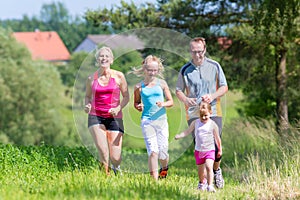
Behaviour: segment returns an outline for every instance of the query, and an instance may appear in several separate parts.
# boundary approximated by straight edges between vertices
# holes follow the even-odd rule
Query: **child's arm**
[[[162,89],[163,89],[166,101],[164,102],[156,102],[156,105],[160,107],[172,107],[173,105],[173,99],[171,93],[167,84],[166,81],[162,80],[160,80]]]
[[[177,140],[181,138],[185,137],[191,133],[192,133],[193,130],[194,132],[195,126],[195,121],[197,120],[194,120],[187,129],[182,132],[179,134],[175,135],[175,139]]]
[[[219,135],[219,129],[217,125],[215,123],[213,130],[214,137],[219,151],[218,152],[217,156],[218,158],[222,156],[222,148],[221,139]]]
[[[140,113],[143,109],[143,105],[141,101],[141,97],[140,95],[141,89],[141,85],[139,84],[137,84],[134,89],[134,105],[135,109],[137,109]]]

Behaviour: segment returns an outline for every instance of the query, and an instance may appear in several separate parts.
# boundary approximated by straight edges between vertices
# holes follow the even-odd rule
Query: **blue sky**
[[[0,20],[11,19],[21,19],[25,14],[30,17],[35,16],[39,17],[42,5],[47,4],[54,2],[62,2],[66,7],[69,12],[71,16],[79,15],[83,15],[87,9],[95,10],[95,9],[107,7],[105,8],[111,8],[112,5],[118,5],[121,0],[0,0]],[[133,2],[137,5],[147,2],[155,3],[157,0],[134,0]],[[131,0],[124,0],[127,2],[131,2]]]

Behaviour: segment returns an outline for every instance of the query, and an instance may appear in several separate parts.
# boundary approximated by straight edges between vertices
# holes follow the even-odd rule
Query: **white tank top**
[[[206,122],[208,123],[203,123],[199,120],[201,119],[197,119],[195,123],[195,150],[200,151],[208,151],[215,150],[213,129],[214,125],[215,122],[212,120],[210,119]]]

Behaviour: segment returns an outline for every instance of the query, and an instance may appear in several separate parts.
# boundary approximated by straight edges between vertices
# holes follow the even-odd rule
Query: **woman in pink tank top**
[[[122,116],[122,109],[129,103],[129,95],[127,83],[124,75],[122,72],[111,69],[110,67],[113,62],[113,53],[109,47],[102,47],[95,53],[96,63],[99,68],[95,73],[89,76],[86,83],[85,112],[88,113],[88,128],[94,140],[97,149],[99,153],[99,161],[100,169],[104,168],[106,174],[109,175],[112,167],[115,174],[120,171],[122,140],[122,138],[124,131]],[[110,161],[112,163],[110,168]],[[122,96],[122,99],[119,97]]]

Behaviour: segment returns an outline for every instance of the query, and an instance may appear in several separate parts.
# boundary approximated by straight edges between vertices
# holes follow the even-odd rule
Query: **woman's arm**
[[[127,82],[123,73],[118,71],[115,71],[116,74],[119,80],[119,86],[122,97],[122,99],[119,106],[115,107],[116,108],[111,108],[109,111],[110,114],[114,116],[118,115],[119,112],[128,104],[129,100],[129,94]]]
[[[85,101],[85,105],[84,109],[86,113],[89,113],[91,109],[92,92],[92,88],[91,90],[92,84],[92,80],[93,80],[91,76],[89,76],[86,82],[86,90]]]
[[[127,82],[123,73],[120,72],[120,89],[122,96],[123,97],[121,102],[120,105],[121,109],[122,109],[128,104],[129,100],[129,94]]]

